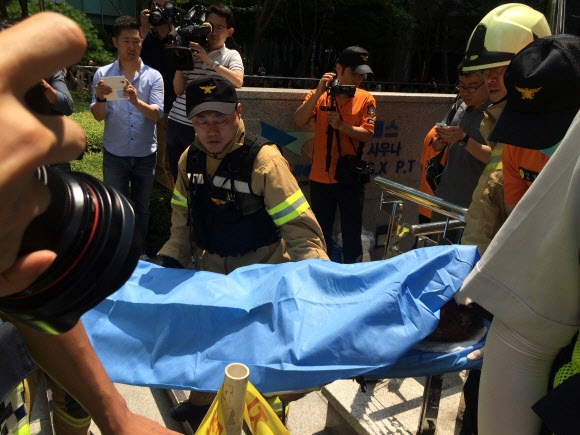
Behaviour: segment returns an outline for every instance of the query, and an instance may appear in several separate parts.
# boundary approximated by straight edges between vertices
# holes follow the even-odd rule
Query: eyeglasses
[[[224,25],[218,24],[220,25],[215,25],[211,23],[208,24],[211,24],[213,30],[222,31],[229,28],[229,27]]]
[[[476,92],[485,82],[483,82],[479,85],[475,87],[465,87],[461,85],[456,86],[455,89],[459,91],[464,91],[470,94],[472,94]]]

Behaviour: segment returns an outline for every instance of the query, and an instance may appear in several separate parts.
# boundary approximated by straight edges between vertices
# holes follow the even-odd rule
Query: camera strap
[[[332,144],[332,135],[334,130],[338,151],[338,157],[340,158],[342,154],[342,151],[339,134],[339,131],[335,129],[329,124],[327,131],[327,144],[326,167],[326,172],[329,172],[331,160]],[[364,144],[363,142],[359,141],[359,146],[357,147],[352,140],[353,139],[349,137],[354,150],[355,150],[356,156],[361,161],[363,152]],[[337,106],[333,100],[331,107],[340,114]]]
[[[364,144],[363,142],[359,141],[359,146],[357,147],[352,140],[353,139],[349,137],[350,140],[354,150],[355,150],[356,156],[359,160],[362,160],[362,157]],[[340,139],[339,137],[338,130],[335,130],[336,136],[337,145],[339,154],[339,158],[342,154],[342,151],[340,143]]]

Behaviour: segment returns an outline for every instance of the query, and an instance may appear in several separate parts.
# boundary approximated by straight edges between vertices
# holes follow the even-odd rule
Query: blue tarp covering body
[[[153,387],[217,391],[223,382],[224,369],[231,362],[242,362],[250,368],[250,381],[263,393],[303,390],[337,380],[366,374],[375,375],[391,371],[390,376],[403,375],[409,364],[438,373],[447,371],[437,361],[442,355],[416,354],[411,348],[434,330],[438,322],[439,308],[452,297],[479,258],[476,247],[454,245],[417,249],[388,260],[346,265],[320,260],[312,260],[276,265],[258,265],[241,268],[228,275],[188,270],[166,269],[141,261],[126,285],[82,317],[90,338],[108,373],[114,382]],[[451,356],[454,361],[465,363],[465,353]]]

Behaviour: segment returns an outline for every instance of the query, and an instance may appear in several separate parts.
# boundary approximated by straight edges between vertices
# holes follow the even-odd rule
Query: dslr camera
[[[206,17],[206,8],[201,5],[196,5],[190,9],[184,18],[184,25],[177,28],[177,36],[175,45],[164,49],[164,55],[166,63],[172,68],[179,70],[194,70],[194,58],[189,47],[189,42],[196,42],[207,51],[209,43],[208,37],[212,31],[212,27],[210,23],[205,21]]]
[[[19,256],[46,248],[57,254],[55,261],[38,279],[27,288],[17,293],[0,298],[0,312],[46,333],[55,334],[66,332],[76,325],[80,316],[120,288],[131,275],[138,262],[142,244],[142,238],[132,206],[124,196],[90,175],[78,172],[67,172],[45,166],[37,168],[35,177],[50,190],[51,201],[46,211],[32,220],[24,234],[19,251]]]
[[[148,11],[149,15],[148,19],[149,23],[153,26],[157,26],[165,23],[174,22],[177,15],[176,4],[172,1],[167,1],[162,9],[157,3],[153,3],[152,8]]]

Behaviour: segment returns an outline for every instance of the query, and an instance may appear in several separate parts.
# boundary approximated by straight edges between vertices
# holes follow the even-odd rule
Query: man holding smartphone
[[[155,177],[157,142],[156,123],[163,116],[164,88],[162,76],[158,71],[144,64],[140,57],[142,42],[139,23],[134,17],[122,16],[117,19],[113,26],[113,42],[118,51],[118,59],[113,63],[100,68],[96,71],[93,81],[93,95],[91,105],[91,112],[97,121],[106,121],[103,137],[103,178],[105,183],[113,187],[131,200],[138,218],[143,239],[147,238],[149,215],[149,202]],[[126,83],[122,92],[125,99],[118,100],[111,87],[106,84],[106,77],[115,77],[124,76]]]
[[[491,153],[491,148],[486,145],[479,128],[483,115],[484,110],[490,105],[489,94],[482,77],[477,73],[460,71],[458,91],[463,102],[449,125],[437,126],[437,133],[431,145],[435,151],[440,152],[447,146],[449,147],[447,163],[441,176],[435,195],[454,204],[467,208],[480,175],[488,161]]]

